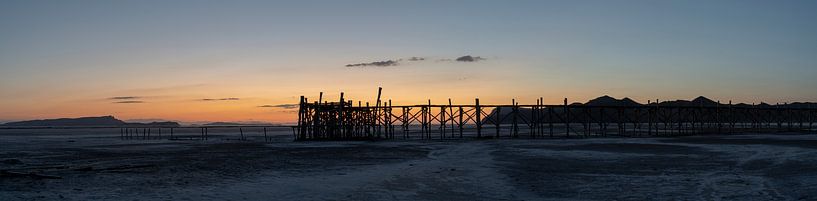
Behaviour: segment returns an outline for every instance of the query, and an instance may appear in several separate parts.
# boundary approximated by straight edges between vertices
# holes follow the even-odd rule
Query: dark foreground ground
[[[0,200],[813,200],[817,199],[817,135],[757,135],[746,135],[661,138],[552,139],[536,140],[389,141],[381,142],[241,142],[230,140],[188,141],[122,141],[115,137],[95,137],[91,140],[68,138],[32,138],[0,134]]]

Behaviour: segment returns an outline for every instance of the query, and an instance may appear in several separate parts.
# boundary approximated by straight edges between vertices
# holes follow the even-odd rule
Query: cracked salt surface
[[[415,141],[345,142],[288,142],[288,133],[281,132],[273,143],[247,142],[214,139],[206,141],[120,140],[115,130],[109,132],[74,130],[61,132],[29,130],[25,132],[0,130],[0,162],[0,170],[60,177],[62,179],[45,179],[28,176],[0,176],[0,200],[349,200],[815,200],[817,194],[817,135],[786,135],[756,134],[667,138],[629,138]]]

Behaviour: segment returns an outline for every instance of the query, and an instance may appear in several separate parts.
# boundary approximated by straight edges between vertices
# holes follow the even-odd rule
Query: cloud
[[[427,58],[421,57],[411,57],[406,60],[410,61],[423,61]]]
[[[398,61],[391,60],[388,60],[384,61],[379,61],[367,63],[364,63],[350,64],[344,65],[347,67],[365,67],[369,66],[380,67],[394,66],[398,65]]]
[[[281,104],[277,105],[262,105],[257,107],[268,108],[275,108],[290,109],[294,109],[299,107],[299,105],[297,104]]]
[[[237,101],[241,99],[239,98],[235,98],[232,97],[228,98],[210,98],[198,99],[201,101]]]
[[[117,97],[113,97],[107,98],[110,100],[129,100],[140,99],[143,97],[133,96],[121,96]]]
[[[114,102],[112,103],[121,104],[131,104],[146,103],[143,101],[136,101],[130,100],[132,101],[122,101]]]
[[[465,55],[467,56],[462,56],[457,58],[456,61],[461,62],[475,62],[483,60],[485,60],[486,59],[478,56],[474,57],[473,57],[469,55]]]
[[[419,62],[424,61],[430,59],[425,57],[410,57],[406,58],[403,58],[395,60],[388,60],[371,62],[365,63],[347,64],[346,67],[380,67],[397,66],[402,64],[405,62]],[[478,62],[487,59],[482,57],[477,56],[465,55],[467,56],[462,56],[455,59],[446,59],[448,58],[440,59],[435,60],[441,62],[450,62],[454,61],[459,62]]]

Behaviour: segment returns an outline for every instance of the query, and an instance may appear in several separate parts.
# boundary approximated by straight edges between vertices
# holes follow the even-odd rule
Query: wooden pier
[[[338,102],[322,101],[323,93],[320,94],[318,100],[311,102],[302,95],[300,99],[297,125],[293,129],[295,140],[367,140],[390,139],[449,139],[472,138],[538,138],[612,136],[628,137],[649,136],[670,136],[761,132],[765,133],[792,132],[815,133],[814,123],[817,119],[817,108],[794,107],[790,105],[734,105],[730,102],[725,104],[690,106],[667,106],[656,103],[622,106],[597,106],[578,104],[569,104],[567,99],[560,105],[545,105],[540,97],[535,104],[522,104],[512,99],[509,104],[482,105],[477,97],[472,104],[455,104],[449,99],[446,104],[432,104],[431,100],[421,105],[391,105],[392,100],[381,101],[380,96],[383,89],[379,89],[377,98],[374,103],[346,100],[341,92]]]

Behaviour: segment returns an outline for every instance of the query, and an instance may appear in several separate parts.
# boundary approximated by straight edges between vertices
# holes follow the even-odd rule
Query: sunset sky
[[[163,119],[179,121],[260,121],[281,123],[292,122],[297,116],[284,105],[297,103],[300,94],[314,99],[323,90],[326,99],[335,100],[341,90],[352,100],[374,101],[378,85],[384,87],[384,99],[392,99],[395,105],[424,103],[428,99],[438,102],[472,103],[477,96],[483,104],[510,103],[512,97],[529,104],[541,96],[549,103],[559,103],[564,97],[579,103],[603,95],[632,98],[638,101],[688,99],[703,95],[716,100],[753,103],[771,102],[817,101],[817,1],[695,1],[566,1],[328,1],[85,1],[5,1],[0,1],[0,121],[68,117],[113,115],[120,119]],[[393,66],[355,65],[382,61]],[[475,58],[473,62],[456,61],[467,54]]]

